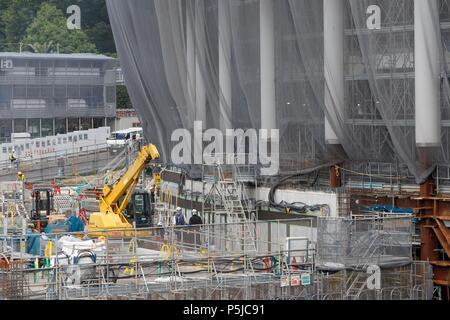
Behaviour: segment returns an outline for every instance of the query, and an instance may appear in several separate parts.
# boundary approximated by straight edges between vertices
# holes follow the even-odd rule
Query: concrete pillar
[[[440,146],[441,142],[440,90],[440,63],[441,59],[440,52],[439,24],[438,0],[414,0],[414,39],[415,69],[415,131],[416,145],[419,147],[435,147]]]
[[[219,99],[220,121],[221,130],[232,129],[231,102],[231,31],[230,20],[229,1],[218,1],[218,22],[219,44],[218,48],[219,62]]]
[[[195,37],[193,25],[194,21],[189,8],[189,4],[187,4],[186,13],[186,52],[187,82],[187,90],[189,97],[189,102],[192,103],[192,112],[196,113],[195,112],[196,105],[195,92],[196,88],[195,81],[195,68]],[[191,122],[190,126],[194,126]]]
[[[195,27],[196,41],[197,44],[196,49],[195,61],[196,71],[195,75],[196,83],[196,120],[202,121],[206,125],[206,93],[204,79],[201,70],[201,57],[204,56],[204,52],[205,46],[204,41],[206,41],[205,23],[203,14],[201,14],[200,10],[205,9],[199,4],[200,7],[196,6],[198,10],[196,13]]]
[[[344,119],[344,96],[345,92],[344,79],[344,0],[323,0],[324,22],[324,73],[325,83],[324,98],[325,106],[329,113],[334,114],[339,118]],[[325,139],[328,144],[340,144],[337,134],[330,125],[330,119],[325,118]]]
[[[274,19],[273,0],[260,0],[260,61],[261,83],[261,129],[276,129],[276,109],[275,86],[275,53],[274,30]]]
[[[193,109],[195,116],[195,120],[205,123],[206,119],[206,95],[205,86],[201,72],[200,66],[201,60],[199,51],[204,49],[202,43],[206,36],[202,17],[198,15],[192,16],[194,13],[188,9],[186,13],[186,29],[187,63],[188,91],[193,105]]]

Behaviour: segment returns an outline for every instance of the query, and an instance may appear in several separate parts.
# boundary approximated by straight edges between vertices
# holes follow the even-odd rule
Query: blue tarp
[[[413,215],[414,213],[412,208],[400,208],[389,205],[371,205],[373,206],[369,206],[368,209],[369,211],[384,212],[395,213],[400,214],[404,214]]]
[[[36,233],[34,234],[29,234],[27,235],[26,246],[26,252],[29,254],[36,255],[40,255],[40,234]]]
[[[84,225],[82,221],[78,218],[74,216],[70,216],[67,220],[63,222],[57,223],[48,224],[46,228],[45,229],[45,233],[64,232],[75,232],[84,231]]]

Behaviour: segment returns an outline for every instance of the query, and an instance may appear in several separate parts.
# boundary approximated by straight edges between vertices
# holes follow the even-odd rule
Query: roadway
[[[69,156],[64,158],[64,178],[70,178],[79,175],[83,175],[94,174],[105,167],[116,156],[111,156],[107,150],[108,149],[101,149],[99,150],[81,153],[74,156]],[[51,181],[55,178],[60,178],[59,172],[60,170],[56,156],[52,156],[44,159],[29,161],[25,161],[19,162],[19,170],[25,174],[26,182],[37,183],[35,182]],[[8,163],[4,163],[0,170],[0,181],[13,181],[17,179],[17,169]]]

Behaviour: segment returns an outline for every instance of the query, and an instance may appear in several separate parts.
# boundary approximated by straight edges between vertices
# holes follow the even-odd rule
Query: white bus
[[[131,128],[117,131],[111,133],[111,136],[107,140],[108,149],[109,149],[111,153],[116,153],[122,150],[126,146],[131,146],[134,141],[141,140],[143,137],[143,129],[140,127],[135,127]]]

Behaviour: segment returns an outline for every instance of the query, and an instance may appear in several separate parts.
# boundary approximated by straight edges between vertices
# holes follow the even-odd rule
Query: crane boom
[[[156,147],[152,144],[144,145],[139,152],[135,161],[113,186],[105,185],[103,188],[103,194],[100,198],[99,208],[101,212],[97,212],[90,215],[88,229],[91,231],[109,229],[131,228],[131,226],[122,213],[135,189],[140,176],[146,165],[149,161],[159,159],[160,155]],[[119,202],[122,197],[124,197],[121,203]]]

